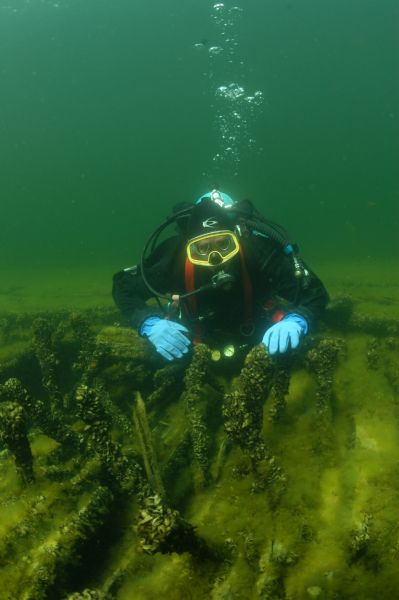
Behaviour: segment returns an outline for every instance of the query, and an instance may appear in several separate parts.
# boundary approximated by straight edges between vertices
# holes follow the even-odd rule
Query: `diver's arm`
[[[325,307],[329,300],[328,294],[321,280],[304,264],[304,274],[299,279],[295,275],[295,269],[293,264],[292,257],[283,255],[279,251],[270,263],[267,270],[267,278],[269,285],[271,285],[276,295],[281,297],[289,303],[289,312],[297,314],[303,317],[307,322],[310,329],[314,328],[320,318],[323,314]]]
[[[114,275],[112,294],[116,304],[124,316],[134,328],[139,329],[146,318],[150,316],[156,316],[165,317],[158,305],[149,306],[145,303],[154,295],[148,290],[141,273],[141,264],[130,268],[122,270]],[[161,242],[158,246],[145,261],[145,274],[153,288],[161,293],[165,293],[169,287],[173,287],[173,275],[176,262],[176,254],[180,246],[180,240],[176,235]]]
[[[328,300],[328,295],[323,285],[316,275],[302,263],[302,273],[300,277],[294,276],[298,269],[298,262],[294,263],[292,255],[286,256],[280,251],[273,255],[274,260],[269,262],[268,275],[266,281],[273,287],[273,295],[281,298],[287,302],[288,306],[284,306],[283,310],[276,311],[270,318],[275,323],[269,326],[263,335],[262,342],[270,355],[283,354],[290,350],[294,350],[299,346],[301,339],[313,329],[323,312]]]
[[[150,316],[163,316],[159,308],[154,306],[152,307],[146,305],[146,301],[151,297],[151,295],[142,278],[140,266],[136,266],[122,270],[114,275],[112,293],[115,302],[121,312],[133,327],[139,328],[142,322]]]

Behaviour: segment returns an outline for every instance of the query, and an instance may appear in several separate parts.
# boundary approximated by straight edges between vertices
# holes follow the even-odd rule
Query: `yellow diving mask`
[[[187,255],[190,262],[196,265],[209,266],[213,267],[224,263],[232,258],[238,253],[240,248],[238,240],[236,236],[232,231],[225,230],[200,235],[190,240],[187,245]]]

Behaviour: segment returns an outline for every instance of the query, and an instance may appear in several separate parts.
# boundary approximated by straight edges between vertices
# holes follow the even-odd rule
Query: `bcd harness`
[[[229,274],[221,272],[216,273],[209,283],[197,289],[195,287],[195,266],[187,257],[185,263],[185,293],[180,295],[162,293],[153,288],[146,275],[145,262],[149,248],[153,251],[162,232],[170,225],[187,219],[193,207],[191,206],[176,213],[157,228],[149,238],[143,249],[141,260],[141,274],[145,285],[157,301],[161,311],[165,312],[165,307],[160,303],[161,298],[167,301],[167,318],[171,318],[170,310],[176,310],[180,312],[183,305],[189,318],[195,322],[198,331],[196,338],[199,342],[201,338],[200,328],[201,317],[198,313],[197,294],[211,288],[221,287],[232,278]],[[306,268],[296,253],[297,249],[295,245],[290,242],[284,230],[278,225],[262,218],[257,213],[251,218],[247,212],[232,206],[228,211],[241,219],[246,231],[263,238],[270,238],[292,261],[294,274],[298,283],[297,296],[301,287],[307,287],[310,275]],[[243,294],[244,317],[240,327],[241,335],[250,336],[254,333],[253,312],[253,288],[248,271],[241,243],[239,248]],[[286,315],[282,310],[274,310],[269,319],[273,322],[278,322]],[[275,307],[274,301],[270,298],[264,305],[265,310],[272,311]],[[241,238],[240,225],[236,225],[237,232]]]
[[[195,284],[195,265],[186,257],[185,266],[185,285],[186,293],[191,294],[187,296],[185,305],[187,316],[195,322],[195,337],[193,341],[194,344],[201,343],[203,335],[201,320],[198,310],[197,296],[193,293],[196,289]],[[253,288],[247,267],[242,246],[240,244],[240,249],[239,253],[240,257],[241,274],[243,293],[244,318],[240,326],[240,333],[244,336],[250,336],[254,333],[253,312]],[[270,319],[275,323],[279,321],[284,317],[285,313],[280,310],[276,310]],[[179,297],[174,295],[175,308],[179,307]],[[271,309],[273,304],[265,305],[265,309]]]

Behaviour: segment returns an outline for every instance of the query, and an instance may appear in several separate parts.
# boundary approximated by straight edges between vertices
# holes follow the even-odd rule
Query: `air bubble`
[[[231,7],[222,1],[213,4],[211,16],[216,32],[214,40],[215,45],[209,48],[210,64],[209,80],[213,87],[215,100],[212,106],[214,117],[214,126],[218,135],[218,144],[212,159],[215,169],[222,170],[237,175],[243,153],[251,151],[257,152],[257,143],[252,131],[254,120],[261,110],[264,100],[262,90],[257,90],[251,93],[245,89],[245,60],[239,56],[239,21],[245,10],[235,4]],[[214,60],[215,55],[220,58]]]
[[[213,56],[214,56],[221,54],[223,52],[223,48],[219,46],[211,46],[209,49],[209,54]]]

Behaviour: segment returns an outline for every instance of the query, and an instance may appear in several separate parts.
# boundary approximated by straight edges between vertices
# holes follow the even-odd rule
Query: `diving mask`
[[[222,230],[197,236],[189,241],[187,245],[187,256],[191,263],[198,265],[214,267],[224,263],[229,260],[238,253],[240,248],[238,240],[234,232]]]

